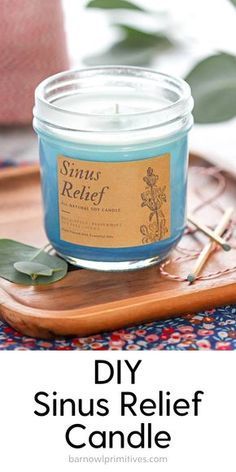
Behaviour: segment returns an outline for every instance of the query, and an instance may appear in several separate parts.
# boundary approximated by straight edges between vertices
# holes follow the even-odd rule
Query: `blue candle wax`
[[[98,270],[122,270],[139,268],[151,265],[162,260],[179,241],[183,233],[185,225],[188,152],[188,132],[192,122],[191,111],[192,105],[187,84],[179,79],[171,79],[179,90],[180,98],[172,86],[168,97],[166,91],[170,78],[154,72],[125,67],[97,69],[60,74],[42,84],[36,92],[36,101],[34,126],[39,136],[40,160],[43,196],[45,227],[48,239],[57,252],[73,264]],[[65,82],[74,84],[65,95]],[[82,90],[75,89],[75,82],[79,83]],[[186,101],[181,103],[181,91]],[[149,80],[146,87],[139,87]],[[60,92],[60,80],[63,84]],[[87,82],[82,84],[87,75]]]

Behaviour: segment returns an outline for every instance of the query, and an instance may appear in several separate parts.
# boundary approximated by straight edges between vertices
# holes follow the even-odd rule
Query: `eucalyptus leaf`
[[[87,8],[91,8],[110,9],[126,9],[140,11],[145,11],[143,8],[133,3],[126,0],[92,0],[87,4]]]
[[[167,36],[159,32],[157,33],[153,33],[138,29],[132,26],[127,25],[123,24],[115,24],[114,26],[118,27],[123,33],[124,37],[125,45],[130,48],[139,48],[154,47],[157,49],[161,49],[165,47],[170,47],[173,45],[170,40]]]
[[[196,65],[186,78],[186,80],[191,87],[193,97],[195,102],[194,113],[194,118],[197,123],[215,123],[228,120],[236,116],[236,57],[232,55],[224,53],[220,53],[205,59]]]
[[[89,65],[115,65],[117,64],[141,66],[146,66],[150,65],[156,55],[166,49],[172,47],[172,43],[167,37],[160,33],[149,33],[127,25],[122,24],[115,25],[123,31],[125,38],[116,43],[103,53],[87,57],[84,61]]]
[[[53,283],[63,278],[67,274],[68,266],[64,260],[57,256],[52,256],[43,251],[40,251],[36,248],[13,240],[5,239],[0,239],[0,277],[12,282],[25,285],[39,285]],[[47,272],[52,271],[51,275],[41,274],[38,273],[36,280],[32,280],[31,274],[23,273],[14,267],[17,263],[21,263],[17,268],[22,267],[22,262],[29,264],[39,264],[47,267]]]
[[[15,269],[21,273],[28,275],[34,280],[39,276],[44,276],[48,277],[53,275],[54,270],[47,266],[47,265],[32,261],[18,261],[20,262],[16,262],[13,264]]]

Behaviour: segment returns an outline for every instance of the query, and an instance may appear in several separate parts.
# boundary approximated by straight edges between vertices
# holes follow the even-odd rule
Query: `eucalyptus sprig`
[[[43,285],[55,282],[63,278],[67,274],[68,268],[68,264],[64,260],[57,256],[51,255],[44,251],[45,247],[40,249],[20,243],[16,241],[7,239],[0,239],[0,277],[17,284],[30,285]]]
[[[190,85],[195,103],[194,112],[194,118],[196,123],[214,123],[228,120],[236,116],[236,55],[220,51],[216,51],[216,53],[203,59],[195,65],[185,78]],[[134,27],[126,24],[114,24],[112,25],[118,27],[122,35],[121,40],[117,42],[101,54],[97,54],[86,58],[85,62],[90,65],[97,65],[122,64],[140,66],[150,65],[155,57],[161,52],[174,47],[173,41],[170,41],[168,31],[163,33],[156,31],[152,33],[142,30],[138,27]],[[93,8],[102,9],[108,12],[114,17],[114,10],[121,10],[130,14],[153,16],[159,13],[146,8],[144,0],[142,7],[134,1],[120,0],[90,0],[87,4],[87,8]],[[228,0],[232,5],[236,7],[236,0]],[[236,11],[235,13],[235,24],[236,22]]]

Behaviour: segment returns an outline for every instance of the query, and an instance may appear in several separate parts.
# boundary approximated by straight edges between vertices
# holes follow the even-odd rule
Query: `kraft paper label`
[[[140,160],[127,162],[109,162],[87,161],[58,155],[58,184],[60,235],[61,240],[72,243],[85,246],[108,248],[130,247],[150,244],[168,238],[170,234],[170,154]]]

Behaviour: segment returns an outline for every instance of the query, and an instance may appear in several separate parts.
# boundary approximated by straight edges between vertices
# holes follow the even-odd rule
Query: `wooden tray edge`
[[[35,175],[40,174],[40,169],[39,164],[29,164],[29,165],[1,168],[0,171],[0,181],[4,181],[13,178],[17,178]]]
[[[125,300],[108,303],[106,306],[102,305],[95,306],[88,309],[77,309],[59,312],[47,312],[43,313],[41,310],[23,306],[16,301],[12,301],[11,296],[11,309],[5,302],[0,304],[1,312],[1,318],[11,325],[15,329],[26,335],[46,339],[54,337],[69,336],[86,336],[104,331],[116,330],[126,326],[139,324],[168,318],[173,316],[177,317],[185,314],[198,312],[217,306],[236,302],[236,287],[236,283],[232,283],[227,285],[223,285],[224,290],[220,291],[215,287],[208,289],[208,295],[207,302],[203,303],[199,296],[198,291],[180,296],[173,300],[164,299],[156,303],[155,294],[147,298],[146,296],[129,299],[129,303]],[[4,295],[6,300],[6,293],[0,288],[1,299]]]

